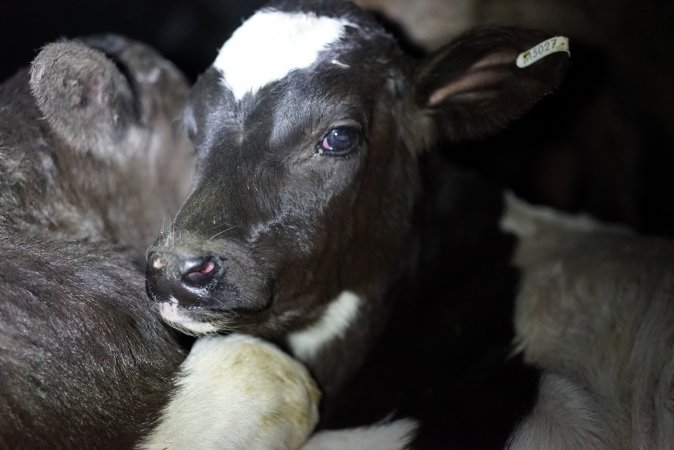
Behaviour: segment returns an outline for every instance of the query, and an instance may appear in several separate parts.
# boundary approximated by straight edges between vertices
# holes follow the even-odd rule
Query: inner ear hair
[[[428,106],[433,106],[441,103],[445,100],[450,97],[455,101],[465,100],[470,101],[485,95],[489,95],[489,86],[494,87],[499,81],[503,81],[508,74],[507,66],[511,64],[516,59],[517,55],[515,52],[510,52],[505,51],[492,54],[473,64],[462,77],[450,81],[433,92],[431,94],[428,100]]]
[[[519,55],[552,36],[541,32],[514,28],[485,28],[472,31],[431,55],[419,64],[415,78],[415,100],[419,108],[434,119],[438,128],[448,137],[455,140],[478,137],[495,132],[526,112],[540,99],[557,88],[564,76],[569,60],[567,53],[552,53],[524,68],[519,68],[516,62]]]

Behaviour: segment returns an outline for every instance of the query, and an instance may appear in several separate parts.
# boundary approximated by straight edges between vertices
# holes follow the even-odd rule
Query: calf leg
[[[139,445],[139,449],[149,450],[172,449],[234,449],[238,450],[297,449],[304,443],[318,420],[318,403],[320,395],[306,368],[272,345],[253,337],[235,334],[226,336],[206,336],[197,341],[182,366],[175,392],[153,432]]]

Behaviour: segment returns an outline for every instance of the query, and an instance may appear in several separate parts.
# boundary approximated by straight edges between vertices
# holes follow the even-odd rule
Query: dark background
[[[104,0],[100,1],[68,0],[62,1],[4,0],[0,17],[0,61],[0,79],[4,80],[19,68],[29,63],[42,45],[53,40],[106,32],[115,32],[150,44],[175,63],[192,79],[209,65],[215,57],[220,46],[237,26],[258,7],[264,4],[265,0],[236,1],[232,0],[174,0],[152,1]]]

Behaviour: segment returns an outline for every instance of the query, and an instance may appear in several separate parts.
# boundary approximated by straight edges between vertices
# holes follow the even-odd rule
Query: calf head
[[[139,143],[152,144],[147,136],[159,131],[164,122],[175,119],[172,115],[182,107],[187,93],[187,85],[181,73],[171,64],[146,45],[115,35],[88,36],[81,40],[55,42],[45,46],[32,63],[30,73],[30,86],[37,105],[55,134],[73,150],[103,160],[123,162],[134,156],[149,151]]]
[[[11,176],[39,180],[32,183],[9,183],[24,189],[12,194],[23,199],[29,198],[32,208],[10,213],[14,218],[29,214],[45,216],[26,219],[26,223],[37,223],[36,232],[49,231],[52,238],[60,234],[73,238],[97,239],[105,237],[137,249],[142,256],[163,218],[174,213],[187,192],[193,160],[186,134],[175,124],[180,118],[188,92],[188,85],[182,74],[170,63],[146,45],[115,35],[100,35],[77,40],[51,43],[43,48],[31,65],[29,84],[35,107],[24,107],[19,113],[27,115],[22,118],[11,117],[2,132],[9,139],[16,137],[16,142],[3,142],[14,149],[12,154],[23,161],[33,158],[37,162],[19,164],[35,172],[42,166],[45,172],[28,174],[17,171]],[[39,129],[28,129],[31,123],[41,124]],[[20,131],[11,130],[12,122]]]
[[[514,64],[518,54],[545,38],[539,34],[511,29],[487,29],[467,35],[420,62],[405,55],[390,36],[374,20],[347,1],[297,1],[272,3],[244,23],[224,45],[214,63],[195,84],[184,119],[197,150],[197,166],[191,192],[171,226],[150,249],[147,290],[169,322],[191,333],[239,330],[273,338],[288,337],[292,350],[306,361],[316,354],[317,347],[333,339],[346,343],[351,335],[362,338],[380,325],[370,315],[386,309],[385,295],[405,261],[417,188],[418,157],[439,139],[471,138],[496,131],[522,113],[560,82],[567,58],[556,54],[522,70]]]

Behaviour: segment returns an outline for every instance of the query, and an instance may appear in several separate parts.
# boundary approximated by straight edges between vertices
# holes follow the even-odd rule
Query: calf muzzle
[[[184,307],[199,306],[209,306],[210,291],[225,272],[223,258],[212,256],[181,255],[161,253],[151,253],[148,257],[148,263],[146,273],[146,287],[149,297],[158,302],[177,301]]]

